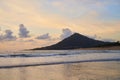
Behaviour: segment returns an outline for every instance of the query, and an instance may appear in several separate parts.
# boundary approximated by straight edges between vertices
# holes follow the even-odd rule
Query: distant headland
[[[113,49],[111,48],[116,49],[120,49],[120,42],[119,41],[115,42],[106,42],[98,40],[93,39],[78,33],[74,33],[74,34],[57,43],[49,46],[38,48],[30,49],[33,50],[63,50],[78,49],[99,49],[97,50],[102,49]]]

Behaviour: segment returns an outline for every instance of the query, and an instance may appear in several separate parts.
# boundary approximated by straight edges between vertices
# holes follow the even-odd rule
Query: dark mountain
[[[78,33],[74,33],[74,34],[67,38],[61,41],[56,44],[50,46],[39,48],[35,48],[31,50],[62,50],[73,49],[82,48],[86,48],[99,47],[99,46],[111,44],[111,42],[105,42],[97,40],[92,39]]]

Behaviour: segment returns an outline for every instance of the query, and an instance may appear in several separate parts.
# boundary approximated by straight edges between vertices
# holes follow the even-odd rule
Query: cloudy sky
[[[103,40],[114,41],[120,40],[120,0],[0,0],[0,51],[5,50],[16,50],[25,49],[50,45],[59,41],[67,37],[75,32],[77,32],[90,37]]]

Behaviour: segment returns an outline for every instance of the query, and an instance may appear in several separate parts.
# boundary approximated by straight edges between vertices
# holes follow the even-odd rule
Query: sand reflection
[[[44,66],[25,67],[20,68],[6,69],[0,69],[0,80],[120,80],[120,62],[115,62],[116,61],[112,62],[93,62],[83,63],[67,64],[54,65]]]

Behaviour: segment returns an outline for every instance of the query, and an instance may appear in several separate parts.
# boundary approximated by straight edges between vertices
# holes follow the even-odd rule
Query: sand
[[[67,64],[54,65],[44,66],[28,67],[21,68],[5,69],[0,69],[0,80],[120,80],[120,62],[113,61],[111,62],[89,62],[83,63]]]

